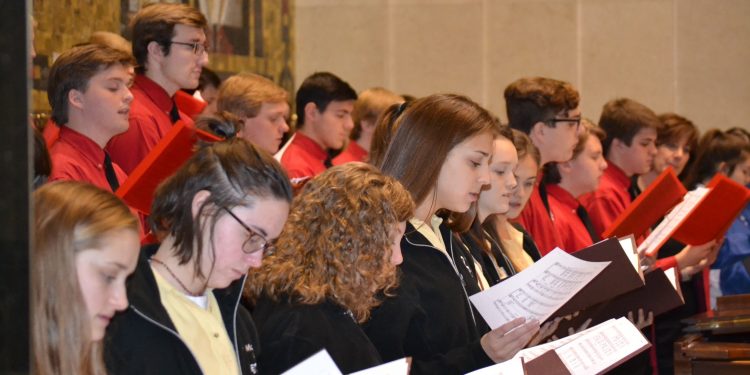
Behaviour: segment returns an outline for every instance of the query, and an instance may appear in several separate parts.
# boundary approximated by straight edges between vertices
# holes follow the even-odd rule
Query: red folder
[[[193,127],[182,122],[178,121],[159,143],[155,146],[133,171],[115,194],[122,199],[131,207],[149,216],[154,193],[160,183],[175,172],[193,155],[195,143],[199,140],[212,142],[222,140],[209,133]]]
[[[720,173],[715,175],[706,186],[709,190],[674,228],[669,235],[665,237],[655,246],[649,246],[645,251],[648,256],[654,256],[664,244],[671,238],[688,245],[699,245],[704,244],[712,240],[721,238],[729,228],[736,217],[750,200],[750,190]]]
[[[178,109],[193,119],[200,115],[207,105],[205,101],[200,100],[185,92],[179,89],[174,96],[174,99]]]
[[[750,200],[750,190],[722,174],[717,174],[707,185],[711,190],[689,214],[687,218],[677,227],[672,237],[676,240],[689,245],[700,245],[722,237]]]
[[[603,234],[603,238],[614,237],[622,237],[633,234],[636,239],[644,236],[654,223],[660,219],[672,208],[680,202],[687,191],[677,177],[671,167],[660,174],[655,181],[649,185],[624,212],[620,214],[613,224]]]

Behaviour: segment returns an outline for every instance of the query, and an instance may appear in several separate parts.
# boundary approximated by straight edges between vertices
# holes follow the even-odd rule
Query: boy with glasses
[[[107,148],[113,159],[129,174],[164,136],[178,120],[192,124],[192,120],[178,109],[172,97],[180,89],[195,89],[198,85],[202,69],[208,62],[208,55],[206,49],[206,36],[207,22],[203,14],[195,8],[182,4],[151,4],[138,11],[131,24],[133,53],[137,63],[135,80],[132,90],[134,98],[130,112],[130,127],[127,132],[112,139]]]
[[[540,165],[552,162],[565,162],[571,159],[578,139],[581,116],[578,106],[580,98],[578,91],[569,83],[553,79],[540,77],[529,77],[516,80],[506,88],[504,94],[510,127],[527,134],[541,154]],[[556,247],[563,245],[555,226],[549,208],[546,189],[541,172],[527,205],[518,219],[535,241],[542,255],[546,254]]]

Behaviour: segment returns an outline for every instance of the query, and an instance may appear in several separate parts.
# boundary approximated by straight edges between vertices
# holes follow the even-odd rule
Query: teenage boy
[[[132,57],[127,53],[104,46],[92,44],[73,48],[61,54],[55,61],[50,70],[47,94],[52,110],[52,120],[57,124],[61,124],[59,137],[50,150],[52,169],[50,180],[72,180],[88,182],[103,189],[114,192],[127,176],[119,166],[111,160],[104,148],[108,141],[116,135],[125,132],[128,128],[128,116],[133,96],[129,89],[133,79]]]
[[[350,135],[348,144],[344,150],[332,160],[333,165],[338,165],[353,161],[364,162],[368,160],[369,152],[373,135],[379,116],[390,106],[404,101],[403,97],[381,87],[375,87],[366,90],[360,93],[354,105],[352,116],[354,125]]]
[[[633,198],[630,193],[632,176],[647,173],[650,169],[657,151],[655,143],[657,138],[657,130],[661,127],[661,122],[653,111],[644,105],[628,98],[623,98],[610,101],[604,105],[600,119],[599,125],[608,135],[602,143],[604,153],[608,163],[597,190],[581,197],[580,201],[589,213],[594,229],[600,236],[631,203]]]
[[[288,120],[290,112],[287,92],[282,88],[268,79],[256,74],[238,74],[229,78],[220,86],[216,103],[218,112],[227,112],[237,116],[242,123],[242,128],[237,130],[237,135],[245,139],[272,154],[278,151],[285,133],[289,131]]]
[[[505,90],[504,94],[510,127],[527,134],[541,154],[541,165],[552,162],[564,162],[570,160],[577,142],[581,116],[578,108],[580,97],[578,91],[569,83],[553,79],[538,77],[522,78],[510,84]],[[529,201],[518,220],[534,239],[542,255],[546,254],[556,247],[561,245],[561,240],[549,212],[546,189],[540,174]]]
[[[130,127],[127,132],[112,139],[107,148],[113,159],[129,174],[145,157],[148,153],[165,135],[178,120],[192,125],[192,120],[185,114],[179,111],[172,98],[179,89],[196,89],[202,69],[208,62],[206,47],[206,19],[197,9],[183,4],[159,4],[146,5],[137,13],[132,22],[133,54],[137,62],[135,82],[132,88],[134,98],[130,114]]]
[[[601,239],[599,235],[594,231],[587,212],[576,198],[596,190],[602,175],[607,166],[603,153],[601,141],[605,139],[605,132],[585,118],[582,122],[583,128],[579,134],[578,141],[571,160],[559,163],[550,163],[545,166],[544,177],[548,195],[548,201],[555,225],[562,241],[559,246],[564,250],[571,253],[589,246]]]
[[[290,141],[276,154],[276,158],[280,161],[291,179],[298,181],[313,177],[321,173],[331,166],[330,150],[337,150],[343,147],[349,134],[353,127],[352,112],[357,95],[350,85],[333,74],[326,72],[318,72],[306,78],[300,87],[296,95],[297,131]]]

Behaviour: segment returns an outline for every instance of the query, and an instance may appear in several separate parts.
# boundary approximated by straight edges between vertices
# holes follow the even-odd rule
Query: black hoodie
[[[157,284],[148,260],[158,250],[158,245],[150,245],[143,248],[135,272],[128,281],[127,293],[130,306],[124,311],[116,315],[108,327],[104,342],[105,360],[109,374],[157,375],[180,374],[203,374],[200,366],[185,342],[182,340],[161,301]],[[250,314],[240,303],[245,276],[226,288],[213,290],[229,337],[237,356],[238,364],[242,374],[257,374],[257,366],[258,336]]]

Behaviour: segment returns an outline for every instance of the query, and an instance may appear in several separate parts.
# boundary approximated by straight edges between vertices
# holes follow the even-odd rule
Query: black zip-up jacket
[[[480,340],[483,329],[477,327],[486,324],[479,315],[475,316],[467,296],[479,290],[476,281],[471,274],[472,263],[460,245],[454,244],[451,231],[442,224],[440,230],[449,254],[453,254],[455,268],[446,255],[436,248],[408,222],[406,232],[402,239],[401,246],[404,260],[400,267],[400,281],[394,297],[386,298],[383,304],[374,310],[371,319],[364,325],[365,331],[386,362],[408,356],[413,357],[411,374],[461,374],[492,365],[492,361],[481,347]],[[461,286],[465,279],[466,290]]]
[[[382,363],[380,355],[349,311],[337,304],[329,300],[313,305],[290,302],[289,297],[282,297],[282,301],[275,302],[264,296],[258,301],[252,313],[259,332],[263,353],[259,358],[260,374],[278,374],[290,368],[321,350],[326,349],[340,370],[346,374],[372,367]]]
[[[182,339],[161,302],[157,284],[148,260],[158,250],[158,245],[151,245],[143,248],[135,271],[128,282],[127,292],[130,305],[128,309],[116,315],[108,327],[105,339],[105,359],[109,374],[157,375],[180,374],[202,374],[203,372],[191,351]],[[234,282],[227,288],[213,291],[232,345],[236,354],[240,370],[243,375],[257,373],[256,353],[258,349],[258,336],[250,314],[240,303],[240,299],[245,277]]]

